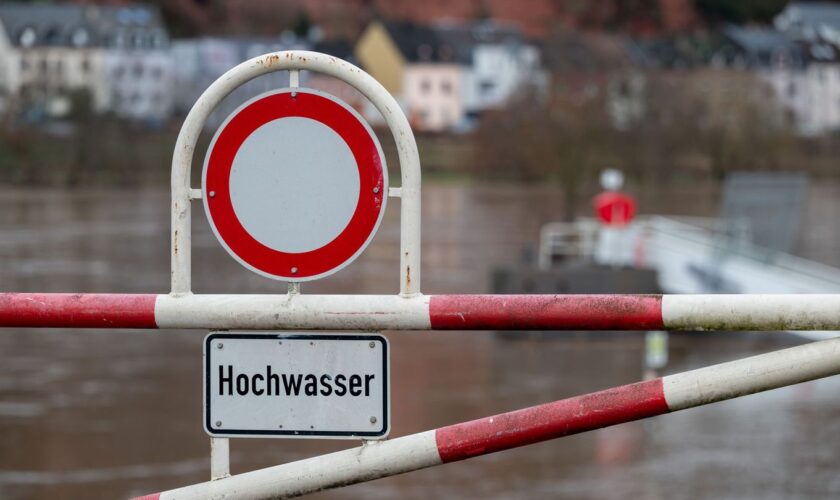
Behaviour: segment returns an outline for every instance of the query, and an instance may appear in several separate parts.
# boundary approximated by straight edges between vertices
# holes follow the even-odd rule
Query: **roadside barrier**
[[[792,330],[840,330],[840,295],[416,295],[406,297],[394,295],[206,295],[1,293],[0,298],[0,327],[26,327],[178,329],[355,330],[729,330],[767,331]]]
[[[188,114],[176,142],[171,174],[171,294],[0,293],[0,327],[57,328],[248,330],[291,331],[310,330],[370,331],[406,330],[840,330],[840,294],[818,295],[422,295],[420,244],[421,173],[417,146],[408,121],[394,98],[382,85],[356,66],[324,54],[290,50],[253,58],[229,70],[204,92]],[[298,87],[300,70],[315,71],[334,77],[354,87],[380,111],[396,143],[401,179],[400,187],[386,187],[383,172],[366,196],[379,204],[386,197],[400,199],[400,276],[398,295],[301,295],[298,265],[289,268],[289,293],[284,295],[193,295],[191,288],[191,202],[230,199],[229,193],[191,187],[194,152],[208,116],[230,92],[251,79],[273,71],[289,71],[291,88],[276,92],[291,99],[308,93]],[[361,447],[230,477],[228,435],[209,432],[212,481],[140,498],[269,498],[288,497],[397,474],[767,390],[840,373],[840,337],[590,394],[390,440],[367,442]],[[232,351],[229,340],[223,352]]]
[[[840,374],[840,338],[835,338],[610,389],[380,442],[370,442],[356,448],[141,497],[137,499],[183,500],[217,498],[263,499],[286,498],[367,481],[461,460],[716,402],[829,376]]]

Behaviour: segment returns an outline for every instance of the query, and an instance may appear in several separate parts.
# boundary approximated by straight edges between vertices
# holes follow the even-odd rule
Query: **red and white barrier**
[[[357,483],[460,460],[715,402],[824,377],[840,374],[840,338],[804,345],[643,382],[623,386],[386,441],[366,443],[361,447],[142,497],[150,499],[198,499],[221,498],[260,499],[292,497],[325,489]]]
[[[396,330],[745,330],[768,331],[791,330],[840,330],[840,295],[419,295],[408,298],[394,295],[221,295],[77,294],[2,293],[0,297],[0,327],[45,327],[215,329]]]

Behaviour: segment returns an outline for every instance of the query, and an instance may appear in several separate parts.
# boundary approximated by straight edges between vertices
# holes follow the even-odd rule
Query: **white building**
[[[826,2],[790,2],[774,20],[774,24],[778,31],[798,46],[803,64],[791,64],[786,60],[777,59],[765,76],[771,84],[780,100],[793,114],[799,129],[803,134],[811,135],[840,130],[840,49],[840,5]]]
[[[837,46],[817,36],[801,37],[801,33],[809,31],[803,24],[796,29],[786,22],[776,23],[789,27],[787,32],[768,29],[729,27],[724,30],[724,34],[734,45],[737,50],[730,56],[735,67],[746,68],[756,71],[762,80],[769,84],[776,99],[787,112],[800,133],[804,135],[814,135],[840,130],[840,53]],[[787,9],[785,15],[790,15],[791,11]]]
[[[485,110],[503,108],[514,95],[532,92],[544,93],[548,81],[547,74],[542,68],[540,51],[536,46],[525,42],[519,30],[513,27],[489,22],[479,22],[465,25],[443,24],[435,25],[435,31],[440,39],[454,47],[460,56],[459,60],[464,64],[463,105],[468,116],[474,116]]]
[[[110,90],[110,98],[106,107],[120,117],[138,120],[162,121],[172,115],[174,100],[172,93],[174,80],[174,62],[171,56],[169,38],[157,9],[145,6],[102,9],[97,22],[103,50],[104,77]]]
[[[169,54],[168,37],[157,8],[147,6],[129,6],[125,7],[5,3],[0,6],[0,93],[5,107],[12,105],[27,109],[42,109],[48,115],[62,115],[69,111],[72,94],[77,91],[88,91],[94,112],[114,112],[118,116],[131,119],[157,121],[166,119],[171,114],[172,62]]]
[[[771,85],[778,100],[792,115],[798,130],[804,135],[817,135],[822,133],[840,130],[840,54],[835,46],[829,43],[805,43],[801,45],[806,62],[803,66],[777,66],[765,69],[760,72],[764,79]]]

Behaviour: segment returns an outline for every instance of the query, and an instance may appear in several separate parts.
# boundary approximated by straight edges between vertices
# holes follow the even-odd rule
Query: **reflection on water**
[[[0,498],[120,498],[205,480],[209,473],[209,445],[201,425],[201,332],[18,330],[0,331]],[[836,397],[840,380],[828,379],[467,461],[320,494],[319,498],[538,497],[599,498],[837,497],[840,493],[836,462],[840,447],[840,398]],[[506,340],[484,332],[389,333],[392,347],[394,437],[641,379],[643,333],[546,334]],[[156,191],[66,193],[55,191],[5,192],[0,197],[0,289],[7,291],[166,292],[168,285],[168,193]],[[562,200],[555,189],[427,187],[424,194],[423,288],[426,293],[486,292],[490,266],[518,261],[524,247],[536,241],[539,225],[561,214]],[[303,285],[303,293],[396,293],[398,278],[398,203],[392,204],[377,238],[358,261],[327,281]],[[800,341],[780,334],[680,334],[671,336],[671,363],[665,372],[675,372],[792,345]],[[218,247],[199,209],[194,217],[194,289],[199,292],[285,292],[285,285],[247,273]],[[345,448],[350,442],[244,439],[232,441],[232,471],[241,472]],[[708,193],[697,194],[697,204],[675,191],[670,207],[713,212]],[[824,246],[805,252],[828,252]]]

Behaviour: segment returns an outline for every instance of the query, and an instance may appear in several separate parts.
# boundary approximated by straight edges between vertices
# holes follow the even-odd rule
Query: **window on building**
[[[428,44],[421,44],[418,48],[418,58],[423,61],[431,60],[433,51],[432,46]]]
[[[133,66],[133,70],[132,72],[134,77],[139,78],[143,76],[144,70],[143,66],[142,64],[138,62]]]
[[[91,65],[89,59],[86,57],[81,60],[80,67],[82,73],[85,74],[89,73],[91,69]]]
[[[124,48],[126,45],[127,35],[123,31],[119,31],[113,35],[112,40],[112,46],[118,48]]]
[[[446,79],[445,79],[441,81],[441,89],[442,93],[448,95],[452,93],[452,84],[450,80]]]
[[[26,47],[30,47],[34,46],[37,39],[37,35],[35,29],[32,27],[27,27],[20,31],[19,39],[18,39],[21,46]]]
[[[73,33],[71,37],[72,44],[76,47],[83,47],[87,45],[89,41],[89,36],[87,30],[83,28],[77,28]]]
[[[50,26],[46,31],[44,35],[44,40],[46,44],[51,45],[59,45],[62,40],[61,31],[58,26]]]
[[[144,38],[141,33],[135,33],[130,37],[131,41],[131,47],[134,48],[142,48],[144,45]]]
[[[797,93],[797,90],[795,82],[790,82],[788,85],[787,92],[789,97],[795,97]]]
[[[164,47],[166,44],[166,38],[164,34],[160,32],[156,32],[152,38],[152,42],[153,48],[159,49]],[[260,52],[261,55],[264,52]]]
[[[479,88],[482,95],[487,95],[493,92],[495,85],[493,81],[488,80],[484,80],[479,83]]]
[[[621,80],[618,86],[618,95],[625,98],[630,97],[631,92],[630,87],[630,83],[626,80]]]
[[[429,79],[425,78],[420,81],[420,89],[422,93],[427,94],[431,91],[431,83]]]

